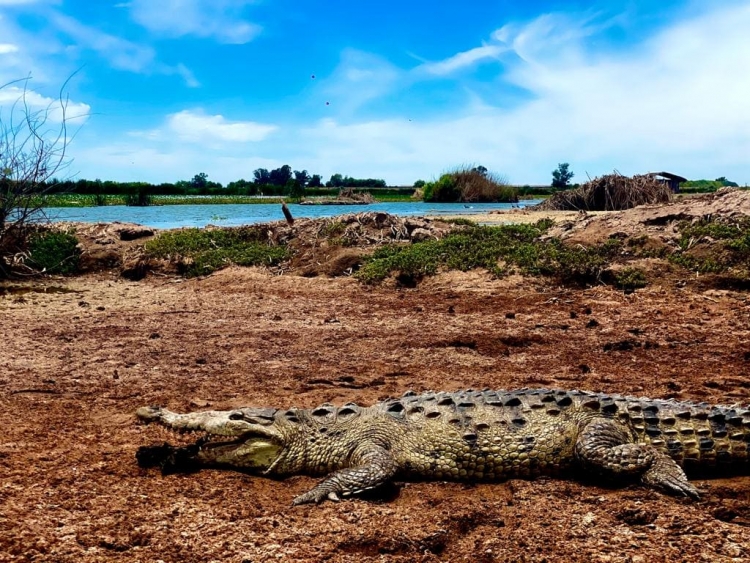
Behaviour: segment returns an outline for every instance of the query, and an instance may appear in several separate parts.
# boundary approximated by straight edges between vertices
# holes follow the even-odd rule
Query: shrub
[[[147,255],[156,258],[164,258],[177,262],[182,274],[188,277],[208,274],[232,264],[242,266],[264,265],[268,266],[275,265],[288,257],[288,249],[283,246],[271,246],[266,241],[266,234],[258,228],[244,228],[208,230],[195,228],[163,233],[145,244]]]
[[[503,177],[487,172],[483,167],[475,167],[463,166],[442,175],[437,181],[427,183],[422,187],[424,201],[445,202],[497,202],[501,201],[510,202],[518,202],[518,190],[508,185]]]
[[[50,231],[41,231],[30,236],[28,243],[29,259],[26,264],[45,273],[54,274],[70,274],[77,272],[81,252],[78,246],[78,240],[72,232]]]
[[[627,292],[630,292],[647,286],[648,282],[644,271],[639,268],[627,267],[616,273],[614,277],[614,286]]]

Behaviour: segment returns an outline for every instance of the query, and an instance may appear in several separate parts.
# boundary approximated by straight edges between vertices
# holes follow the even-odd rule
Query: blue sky
[[[330,0],[0,0],[0,84],[29,76],[27,99],[36,108],[52,101],[67,78],[68,114],[78,131],[68,150],[73,162],[69,170],[75,177],[158,182],[186,179],[201,171],[220,183],[250,177],[254,168],[286,165],[328,177],[332,174],[384,178],[390,184],[411,184],[418,179],[429,179],[454,166],[480,163],[515,184],[548,184],[557,162],[569,162],[579,181],[616,170],[626,174],[668,170],[693,179],[725,176],[744,185],[750,177],[750,0],[556,1]],[[18,95],[17,84],[0,89],[0,117]]]

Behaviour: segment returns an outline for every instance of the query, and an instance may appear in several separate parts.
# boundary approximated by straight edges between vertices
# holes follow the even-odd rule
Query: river
[[[146,207],[112,206],[72,208],[46,208],[45,212],[51,221],[110,222],[116,221],[136,223],[155,228],[166,229],[185,227],[202,227],[207,225],[230,226],[269,222],[284,219],[279,203],[267,204],[215,204],[151,206]],[[421,216],[485,214],[493,210],[509,209],[513,207],[526,207],[538,203],[542,200],[523,200],[517,204],[503,203],[469,204],[410,202],[389,202],[364,205],[309,205],[287,204],[294,218],[315,218],[370,211],[384,212],[404,216]]]

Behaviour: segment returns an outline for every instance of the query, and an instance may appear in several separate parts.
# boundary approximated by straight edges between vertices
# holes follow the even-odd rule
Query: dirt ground
[[[700,288],[674,276],[627,295],[612,288],[568,289],[520,276],[497,280],[482,272],[446,273],[426,279],[415,288],[367,287],[349,277],[278,276],[256,269],[229,268],[202,279],[185,280],[169,275],[150,275],[138,282],[124,280],[117,271],[38,281],[0,290],[0,561],[247,562],[280,561],[530,561],[647,562],[750,561],[750,477],[726,477],[696,482],[704,497],[696,503],[635,486],[619,489],[549,478],[474,485],[445,482],[400,483],[379,497],[290,508],[291,499],[312,487],[316,480],[302,475],[278,481],[223,470],[169,476],[136,467],[134,453],[139,446],[175,440],[162,429],[137,423],[133,412],[142,405],[161,404],[178,411],[246,406],[311,407],[323,402],[367,404],[409,390],[549,386],[664,398],[747,404],[750,385],[750,301],[747,293]]]

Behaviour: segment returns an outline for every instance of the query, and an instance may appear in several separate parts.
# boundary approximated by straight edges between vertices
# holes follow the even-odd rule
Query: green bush
[[[475,167],[463,166],[442,175],[437,181],[424,184],[422,193],[424,201],[442,202],[503,202],[513,202],[518,201],[518,190],[508,185],[504,178],[488,172],[484,167]]]
[[[156,258],[163,258],[179,262],[182,274],[188,277],[208,274],[232,264],[242,266],[264,265],[268,266],[275,265],[288,258],[289,252],[285,246],[271,246],[266,241],[266,234],[257,228],[243,227],[234,229],[207,230],[195,228],[163,233],[145,244],[147,255]]]
[[[73,232],[49,231],[44,231],[33,234],[28,242],[29,259],[26,264],[45,273],[54,274],[71,274],[77,272],[81,252],[78,246],[79,242]]]
[[[668,256],[671,262],[689,270],[700,273],[721,273],[733,268],[739,267],[738,272],[744,276],[750,268],[750,219],[706,219],[694,222],[684,221],[678,225],[680,236],[678,243],[680,251]],[[710,250],[698,250],[704,241],[711,245]]]
[[[459,201],[461,193],[452,174],[443,174],[437,181],[426,183],[423,188],[423,201],[446,202],[454,202]]]
[[[513,268],[530,275],[541,275],[554,277],[565,283],[581,284],[599,281],[611,261],[620,252],[620,242],[614,239],[596,247],[566,246],[558,239],[540,241],[539,237],[553,224],[547,220],[531,225],[510,225],[495,227],[478,226],[451,234],[438,241],[428,241],[406,245],[395,244],[380,248],[368,258],[356,275],[364,283],[374,283],[382,280],[392,273],[416,279],[436,273],[440,268],[466,271],[475,268],[484,268],[496,275],[502,275]]]
[[[639,268],[627,267],[616,273],[614,277],[614,286],[627,292],[629,292],[648,286],[648,282],[644,271]]]

